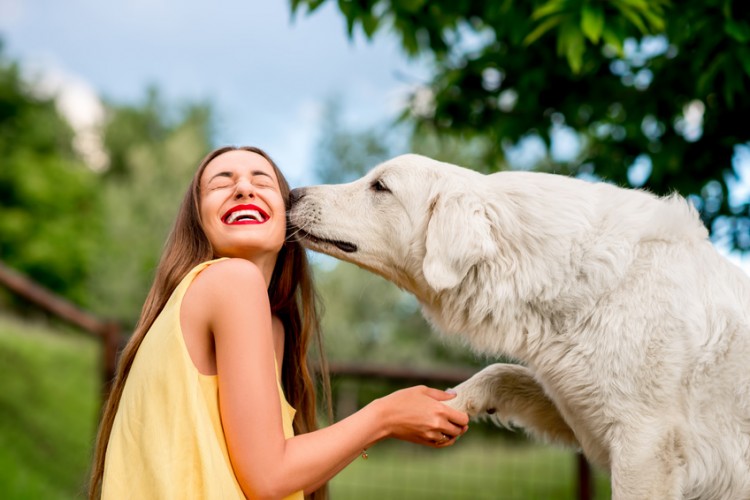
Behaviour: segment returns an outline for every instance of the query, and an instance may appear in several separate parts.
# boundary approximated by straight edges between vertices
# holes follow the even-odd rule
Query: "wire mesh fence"
[[[478,500],[487,499],[510,500],[551,500],[610,499],[609,477],[604,472],[590,467],[582,456],[572,450],[533,441],[521,431],[514,432],[500,428],[490,422],[471,422],[469,431],[450,448],[434,449],[398,441],[385,441],[368,450],[368,459],[357,459],[330,483],[331,499],[336,500],[356,499],[419,500]],[[373,399],[399,388],[420,383],[436,387],[446,387],[445,376],[437,380],[429,373],[395,373],[391,370],[337,368],[332,371],[332,387],[337,418],[342,418]]]

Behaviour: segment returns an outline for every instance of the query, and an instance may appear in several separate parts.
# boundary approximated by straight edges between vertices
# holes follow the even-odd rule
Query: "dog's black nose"
[[[291,191],[289,196],[290,200],[290,204],[292,204],[292,205],[304,197],[306,189],[304,188],[296,188],[292,190]]]

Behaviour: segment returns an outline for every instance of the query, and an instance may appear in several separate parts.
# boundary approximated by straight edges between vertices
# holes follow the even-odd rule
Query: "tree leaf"
[[[585,5],[582,12],[581,23],[581,28],[584,34],[592,43],[596,44],[599,42],[602,32],[604,24],[604,13],[602,8],[597,6]]]
[[[541,23],[530,33],[523,39],[522,44],[527,46],[533,43],[546,33],[548,31],[562,22],[568,15],[560,14],[550,17]]]
[[[307,6],[308,14],[312,13],[320,7],[326,0],[292,0],[291,9],[294,14],[302,4]]]
[[[713,61],[703,73],[698,80],[696,88],[699,94],[708,94],[710,91],[714,80],[726,57],[725,54],[721,54],[713,60]]]
[[[649,10],[645,10],[640,13],[648,21],[653,31],[657,32],[661,32],[665,30],[665,19],[661,16],[660,16]]]
[[[370,13],[365,13],[361,19],[362,26],[367,38],[372,38],[377,29],[379,25],[379,18],[374,15]]]
[[[747,76],[750,77],[750,49],[746,46],[740,46],[736,51],[736,55]]]
[[[750,41],[750,25],[746,20],[739,21],[731,19],[727,19],[724,24],[724,31],[730,36],[737,41],[744,44]]]
[[[346,19],[348,36],[351,38],[353,34],[353,31],[356,17],[354,12],[355,6],[351,3],[344,0],[338,0],[339,8],[344,15]]]
[[[649,3],[645,0],[614,0],[613,4],[614,3],[619,3],[627,8],[629,7],[637,9],[643,11],[649,10]]]
[[[583,55],[585,51],[585,42],[583,34],[572,21],[564,25],[561,30],[561,38],[565,47],[565,54],[570,67],[574,74],[579,74],[582,66],[583,59]]]
[[[566,10],[566,4],[565,0],[551,0],[546,3],[542,5],[534,10],[531,16],[531,20],[538,20],[549,15],[555,14],[559,14]]]
[[[393,2],[393,3],[407,12],[414,13],[419,11],[423,7],[427,0],[397,0]]]
[[[605,27],[602,32],[602,37],[607,44],[612,46],[616,51],[618,56],[622,58],[624,56],[623,39],[619,35],[609,28]]]
[[[634,25],[644,34],[648,34],[649,30],[648,29],[641,18],[636,11],[627,6],[621,4],[618,7],[621,13]]]

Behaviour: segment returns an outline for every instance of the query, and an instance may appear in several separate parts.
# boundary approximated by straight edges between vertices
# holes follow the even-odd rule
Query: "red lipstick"
[[[269,219],[269,215],[259,207],[253,204],[242,204],[233,207],[224,214],[221,219],[225,224],[232,225],[261,224],[265,222]]]

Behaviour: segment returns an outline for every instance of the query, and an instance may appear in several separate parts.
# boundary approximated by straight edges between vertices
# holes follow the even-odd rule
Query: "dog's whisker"
[[[297,236],[298,234],[302,232],[306,232],[305,228],[301,226],[296,226],[295,224],[293,231],[286,235],[285,240],[287,242],[293,242],[298,241]]]

